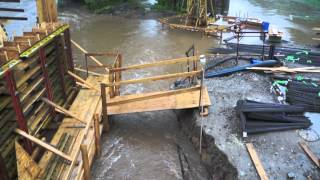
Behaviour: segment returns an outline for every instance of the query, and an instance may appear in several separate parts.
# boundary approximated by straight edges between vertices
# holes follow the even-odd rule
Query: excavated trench
[[[168,110],[162,111],[111,116],[112,127],[109,133],[103,135],[103,151],[101,156],[94,163],[92,170],[92,176],[96,179],[204,179],[237,179],[237,171],[229,162],[227,158],[215,145],[214,138],[203,133],[203,149],[201,157],[198,152],[199,146],[199,140],[200,128],[195,124],[197,110],[190,110],[174,111]]]

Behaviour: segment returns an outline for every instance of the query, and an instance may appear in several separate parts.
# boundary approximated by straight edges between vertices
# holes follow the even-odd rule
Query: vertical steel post
[[[44,77],[44,83],[47,94],[47,98],[51,101],[54,102],[53,99],[53,94],[52,87],[50,81],[48,72],[47,67],[48,65],[46,61],[46,55],[44,47],[42,47],[39,51],[39,57],[41,65],[43,77]],[[56,113],[53,107],[50,107],[51,111],[50,114],[53,116],[55,116]]]
[[[267,32],[263,32],[263,42],[262,55],[262,60],[264,60],[265,47],[266,33]]]
[[[65,42],[66,40],[65,45],[67,47],[65,47],[68,59],[68,70],[71,70],[69,71],[74,72],[74,64],[72,56],[71,38],[70,34],[70,30],[69,28],[64,32]],[[72,78],[73,84],[75,86],[76,86],[76,82],[74,78]]]
[[[72,56],[71,38],[70,34],[70,30],[69,28],[65,31],[64,36],[65,34],[66,48],[68,59],[69,67],[69,71],[70,69],[73,73],[74,71],[74,64]]]
[[[46,58],[45,49],[43,48],[42,47],[39,51],[39,57],[40,61],[43,74],[45,87],[47,92],[47,98],[51,101],[53,101],[53,95],[52,88],[49,78],[49,76],[47,68],[48,64],[47,65]]]
[[[17,120],[18,128],[22,130],[27,133],[28,133],[28,128],[26,120],[24,116],[20,100],[19,95],[17,91],[16,83],[12,73],[11,71],[7,71],[4,76],[7,83],[7,87],[11,96],[14,110],[15,111]],[[32,153],[32,145],[30,141],[26,139],[23,140],[23,145],[26,151],[30,154]]]
[[[203,122],[204,110],[203,97],[203,93],[204,77],[204,72],[205,74],[204,69],[202,65],[201,80],[200,91],[199,104],[201,112],[200,114],[201,118],[201,125],[200,132],[199,147],[199,153],[202,154],[202,142],[203,126],[204,125]]]
[[[63,41],[63,37],[62,36],[58,36],[60,37],[55,39],[56,41],[56,48],[58,48],[59,56],[57,58],[57,62],[56,62],[58,67],[60,79],[61,81],[60,85],[61,83],[62,91],[63,91],[62,93],[65,100],[67,99],[67,95],[65,81],[65,73],[64,64],[62,60],[61,61],[61,57],[65,58],[63,51],[64,51],[63,43],[60,43]],[[62,47],[62,51],[61,49]]]
[[[239,48],[240,36],[239,38],[240,34],[238,30],[237,30],[236,34],[237,32],[237,46],[236,59],[236,65],[238,65],[239,55]]]
[[[102,109],[102,113],[103,123],[107,132],[108,132],[110,127],[109,124],[108,116],[107,107],[107,99],[106,88],[106,84],[102,83],[101,86],[101,95]]]

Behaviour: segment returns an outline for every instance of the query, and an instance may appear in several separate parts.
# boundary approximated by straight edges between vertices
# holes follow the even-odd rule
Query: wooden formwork
[[[57,115],[52,108],[40,100],[44,96],[57,104],[67,107],[69,103],[76,94],[74,87],[74,81],[66,72],[74,68],[69,64],[74,64],[68,55],[71,51],[68,47],[69,41],[69,26],[57,23],[51,24],[43,24],[36,27],[30,32],[25,32],[22,36],[14,37],[13,41],[4,41],[4,47],[0,49],[0,62],[2,62],[0,69],[0,133],[1,131],[0,145],[1,155],[5,162],[0,162],[6,167],[6,171],[10,178],[14,178],[17,174],[16,167],[16,158],[14,148],[14,144],[16,137],[13,130],[17,128],[29,134],[40,138],[45,137],[43,131]],[[37,155],[37,148],[29,141],[25,139],[21,141],[25,150],[30,154]]]
[[[227,27],[225,26],[214,25],[206,26],[208,25],[202,26],[191,25],[188,23],[181,23],[171,22],[175,19],[180,19],[179,21],[186,19],[186,22],[188,22],[187,19],[189,18],[188,15],[178,15],[180,16],[175,16],[164,18],[160,18],[159,21],[161,23],[164,25],[165,25],[171,29],[175,29],[180,30],[195,32],[200,32],[206,35],[213,36],[219,36],[219,33],[226,31]]]

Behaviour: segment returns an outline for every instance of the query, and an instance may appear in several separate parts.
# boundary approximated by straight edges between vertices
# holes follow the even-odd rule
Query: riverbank
[[[83,10],[81,11],[87,11],[93,14],[98,14],[128,18],[133,19],[157,19],[161,17],[165,17],[175,15],[178,13],[167,9],[163,9],[159,10],[154,8],[154,5],[144,1],[138,1],[118,2],[114,2],[100,5],[100,7],[98,4],[92,5],[79,2],[71,2],[69,1],[60,6],[60,10],[64,11],[64,9],[69,9],[69,7],[77,7],[81,9]]]

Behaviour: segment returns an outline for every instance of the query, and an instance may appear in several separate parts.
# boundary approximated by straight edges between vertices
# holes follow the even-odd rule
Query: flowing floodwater
[[[172,111],[162,111],[150,113],[140,113],[115,116],[111,117],[113,124],[110,134],[103,136],[103,152],[101,157],[96,160],[93,167],[93,178],[99,179],[208,179],[208,174],[198,155],[197,151],[179,130],[176,114]],[[210,37],[204,37],[198,33],[178,31],[170,31],[163,29],[161,24],[155,19],[134,19],[94,14],[77,5],[69,5],[59,10],[60,19],[70,24],[72,31],[72,38],[90,52],[102,52],[118,50],[122,53],[125,65],[146,63],[168,58],[184,57],[185,51],[194,43],[200,54],[210,47],[217,46],[220,41]],[[257,17],[276,25],[285,32],[285,39],[295,43],[308,44],[314,43],[310,40],[313,36],[311,28],[320,24],[317,19],[320,15],[319,6],[306,4],[299,0],[289,1],[285,4],[281,1],[273,0],[230,0],[229,9],[229,15],[235,15]],[[25,22],[8,21],[4,23],[9,34],[20,35],[23,31],[30,30],[36,21],[34,17],[36,13],[34,0],[23,0],[19,7],[27,9],[25,13],[16,13],[15,16],[26,16],[30,19]],[[178,72],[183,70],[181,66],[172,66],[124,73],[123,78],[125,79],[146,77],[161,74]],[[139,93],[154,90],[167,90],[172,82],[158,82],[147,84],[129,85],[121,88],[121,94]],[[76,65],[83,65],[83,55],[75,49],[74,54]],[[105,63],[111,63],[113,59],[100,59]],[[10,3],[2,6],[13,7]],[[256,40],[247,40],[247,42],[255,42]]]
[[[95,161],[93,168],[92,176],[96,179],[206,179],[210,178],[205,167],[201,162],[199,155],[187,138],[179,130],[177,118],[174,111],[159,111],[161,112],[141,113],[112,116],[112,124],[111,132],[103,137],[103,151],[102,156]],[[173,32],[162,30],[162,25],[155,20],[151,19],[140,20],[138,19],[128,19],[103,15],[95,15],[84,13],[82,9],[67,9],[61,13],[61,18],[71,24],[72,30],[72,38],[91,52],[101,52],[118,50],[122,53],[124,65],[145,63],[165,59],[180,57],[184,57],[185,52],[194,42],[201,53],[205,52],[207,48],[214,45],[217,41],[213,39],[204,37],[197,33],[178,32]],[[182,71],[182,66],[174,66],[172,67],[162,67],[130,72],[122,74],[124,79],[147,77],[157,75]],[[150,84],[129,85],[121,88],[121,93],[124,94],[147,92],[151,90],[168,90],[171,83],[169,82],[158,81]],[[83,55],[75,50],[75,58],[79,65],[83,60]],[[110,63],[114,59],[100,59],[106,63]]]

